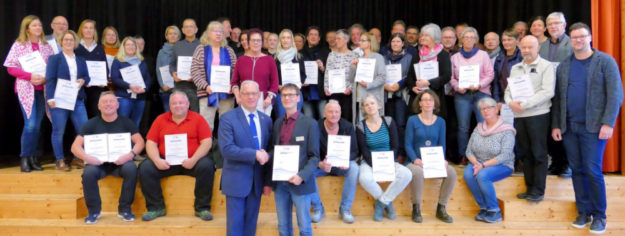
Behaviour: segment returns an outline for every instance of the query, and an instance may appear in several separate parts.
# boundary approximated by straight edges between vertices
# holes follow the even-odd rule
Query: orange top
[[[107,46],[108,45],[103,45],[105,53],[105,54],[113,56],[117,55],[119,48],[115,48]]]

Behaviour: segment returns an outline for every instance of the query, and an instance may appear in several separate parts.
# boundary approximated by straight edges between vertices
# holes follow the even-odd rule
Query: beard
[[[529,61],[534,59],[535,57],[532,55],[522,55],[524,61]]]

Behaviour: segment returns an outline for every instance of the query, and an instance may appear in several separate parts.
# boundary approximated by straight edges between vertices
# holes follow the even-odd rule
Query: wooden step
[[[47,219],[73,219],[85,217],[87,215],[87,211],[83,196],[75,194],[0,194],[0,217],[5,219],[10,218]]]

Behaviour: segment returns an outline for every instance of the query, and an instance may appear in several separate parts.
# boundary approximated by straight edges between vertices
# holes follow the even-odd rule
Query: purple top
[[[278,74],[277,67],[273,58],[270,56],[252,57],[245,55],[237,59],[237,62],[234,69],[231,81],[231,88],[239,87],[244,80],[252,80],[258,83],[260,91],[263,92],[263,99],[267,98],[267,94],[271,94],[275,97],[278,92]]]

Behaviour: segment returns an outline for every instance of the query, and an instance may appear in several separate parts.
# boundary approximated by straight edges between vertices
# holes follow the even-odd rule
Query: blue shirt
[[[445,120],[438,116],[432,125],[425,125],[417,115],[412,115],[409,119],[407,123],[405,143],[405,148],[407,156],[412,162],[417,159],[421,159],[420,148],[423,147],[442,146],[445,152],[446,146],[446,127]]]
[[[587,80],[588,70],[589,66],[591,57],[583,60],[578,60],[573,55],[571,62],[568,84],[567,93],[567,120],[571,122],[585,123],[586,119],[586,109],[585,111],[586,103]]]
[[[390,147],[390,142],[389,133],[388,129],[384,123],[383,121],[378,131],[372,133],[366,125],[365,126],[366,142],[368,147],[370,151],[387,151],[391,150]]]

